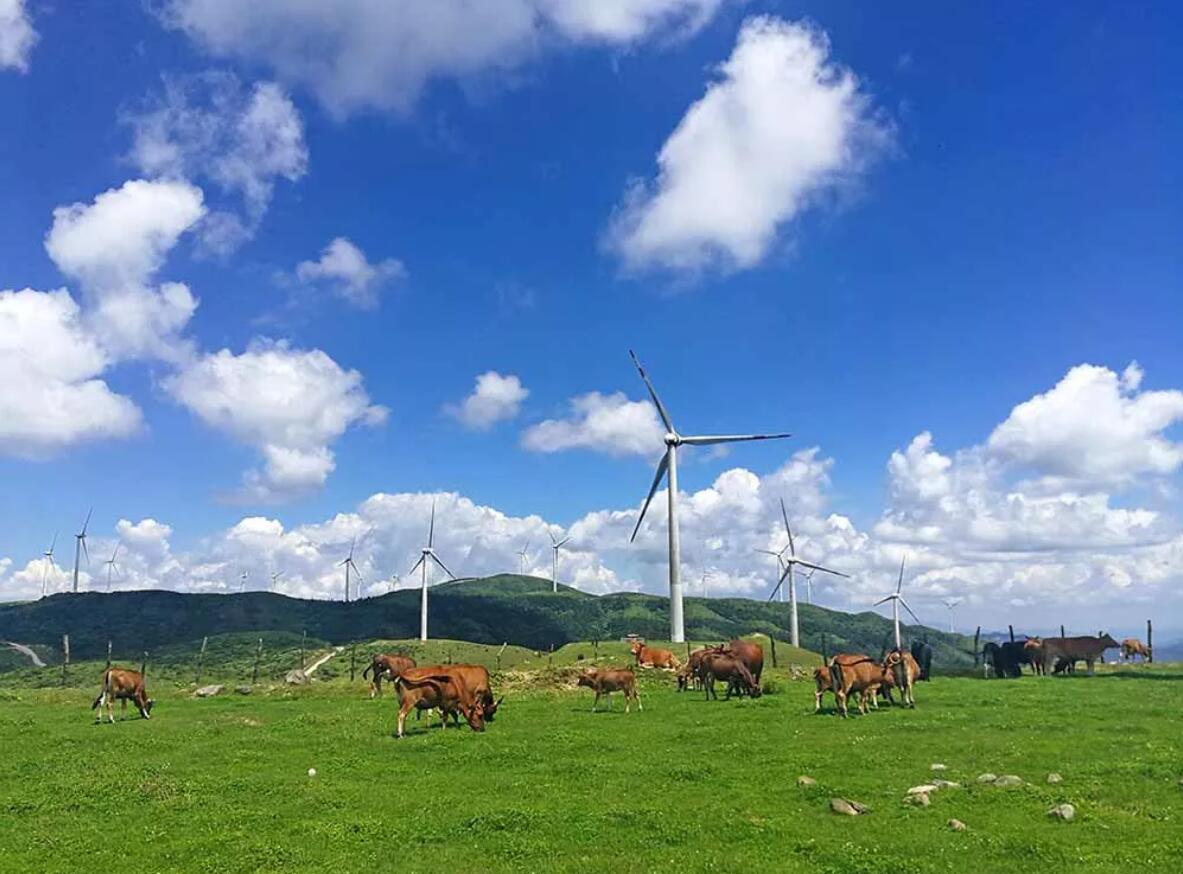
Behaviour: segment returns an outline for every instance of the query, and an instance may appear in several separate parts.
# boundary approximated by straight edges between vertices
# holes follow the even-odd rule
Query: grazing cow
[[[838,654],[832,658],[828,667],[831,679],[831,688],[836,697],[839,711],[843,718],[848,716],[847,703],[849,696],[853,693],[859,693],[859,713],[866,713],[869,700],[873,701],[878,688],[891,678],[890,673],[880,664],[868,656],[861,654]]]
[[[415,659],[399,654],[386,654],[374,653],[371,664],[363,670],[363,679],[372,672],[370,691],[371,699],[381,696],[381,681],[386,679],[392,682],[403,670],[416,667]]]
[[[489,671],[484,666],[473,664],[453,664],[444,666],[438,666],[439,670],[452,674],[459,674],[472,694],[481,703],[484,720],[488,724],[493,721],[503,699],[495,699],[491,689]],[[455,722],[458,722],[459,714],[453,710],[452,715]]]
[[[1136,638],[1126,638],[1121,643],[1122,656],[1126,661],[1131,660],[1140,655],[1144,661],[1148,661],[1151,657],[1151,651],[1149,647]]]
[[[1043,655],[1043,646],[1042,639],[1035,637],[1024,640],[1020,661],[1021,663],[1030,665],[1033,674],[1040,675],[1044,674]]]
[[[1087,636],[1048,638],[1043,639],[1044,670],[1050,667],[1054,669],[1057,660],[1066,659],[1072,662],[1081,660],[1085,661],[1090,675],[1094,673],[1095,662],[1102,657],[1106,649],[1120,647],[1119,643],[1107,634],[1103,633],[1096,637]]]
[[[915,658],[908,652],[898,649],[893,649],[887,655],[883,665],[884,673],[890,677],[893,684],[900,690],[902,703],[911,708],[915,708],[914,689],[915,684],[920,674],[920,668]]]
[[[911,647],[911,656],[915,660],[919,667],[919,680],[924,681],[930,680],[931,668],[933,656],[933,650],[930,644],[926,641],[914,641]]]
[[[713,683],[717,679],[728,682],[725,699],[730,699],[734,693],[740,696],[746,693],[753,698],[761,697],[762,691],[759,684],[743,660],[728,651],[709,653],[703,658],[701,671],[707,700],[718,698]]]
[[[457,710],[463,715],[473,731],[484,731],[485,724],[482,704],[467,687],[461,674],[451,674],[439,666],[405,669],[394,681],[400,704],[397,725],[397,737],[403,738],[406,715],[413,709],[426,710],[439,709],[442,717]],[[446,718],[441,718],[442,727],[446,727]]]
[[[718,647],[703,647],[690,652],[686,663],[677,670],[677,691],[684,691],[690,688],[701,689],[701,677],[700,668],[703,657],[709,652],[718,651]]]
[[[648,647],[640,641],[633,641],[630,647],[631,652],[635,656],[637,667],[653,667],[677,671],[681,664],[672,651]]]
[[[144,719],[149,719],[154,701],[147,697],[143,675],[138,671],[116,668],[107,668],[103,674],[101,691],[92,704],[92,709],[97,709],[96,723],[102,721],[102,706],[106,705],[110,722],[114,724],[113,703],[117,698],[121,703],[121,716],[125,716],[127,701],[132,699]]]
[[[629,669],[589,668],[583,671],[577,680],[577,686],[590,688],[596,693],[591,712],[596,712],[599,700],[603,695],[608,701],[608,709],[612,709],[610,694],[617,691],[623,692],[626,703],[626,713],[630,712],[630,702],[635,701],[639,710],[644,711],[636,686],[635,674]]]
[[[734,639],[727,644],[723,651],[732,655],[743,663],[754,679],[757,685],[760,683],[764,662],[764,653],[761,645],[752,641],[741,639]]]

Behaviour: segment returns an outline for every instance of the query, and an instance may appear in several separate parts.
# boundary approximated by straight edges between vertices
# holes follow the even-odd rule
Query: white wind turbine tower
[[[796,556],[794,541],[788,521],[783,498],[780,503],[788,541],[789,556],[781,558],[786,565],[778,583],[769,597],[770,601],[783,586],[787,578],[790,609],[790,630],[791,642],[794,647],[800,647],[798,613],[798,606],[795,581],[796,566],[800,565],[813,571],[820,571],[844,578],[850,578],[847,574],[806,561]]]
[[[529,554],[528,550],[530,541],[527,539],[522,549],[515,553],[520,557],[520,575],[524,577],[526,569],[527,561]]]
[[[351,542],[350,550],[346,558],[338,564],[345,568],[345,590],[344,597],[345,603],[350,603],[351,587],[351,570],[357,577],[360,584],[362,577],[355,563],[353,557],[357,539],[355,536]]]
[[[704,568],[701,580],[702,595],[704,599],[708,597],[708,584],[713,578],[713,572],[708,568]]]
[[[117,544],[110,559],[104,562],[107,569],[106,580],[106,590],[109,594],[111,590],[112,572],[118,573],[118,568],[116,564],[116,557],[122,544]]]
[[[711,445],[735,442],[786,438],[792,435],[786,433],[754,435],[683,436],[677,432],[670,417],[635,354],[630,349],[630,354],[666,429],[664,440],[666,450],[659,464],[650,490],[642,506],[630,542],[634,541],[654,494],[668,475],[668,508],[670,639],[679,643],[684,641],[683,595],[680,572],[680,544],[677,511],[678,492],[677,471],[677,448],[683,445]]]
[[[954,622],[954,608],[963,600],[959,598],[944,599],[942,602],[949,611],[949,629],[950,633],[955,633]]]
[[[428,641],[428,587],[429,565],[433,562],[441,568],[453,580],[456,576],[446,567],[436,554],[433,546],[435,501],[432,504],[428,543],[421,550],[421,556],[408,573],[412,576],[417,569],[421,570],[421,618],[420,641]]]
[[[548,534],[552,542],[552,593],[557,593],[557,568],[560,548],[570,540],[570,536],[565,537],[560,540],[556,540],[548,528]]]
[[[395,590],[401,581],[397,572],[393,572],[388,582],[388,593]]]
[[[902,558],[896,592],[888,595],[873,605],[878,606],[887,602],[892,601],[895,649],[902,649],[899,613],[899,608],[901,604],[915,620],[919,624],[923,623],[910,607],[903,598],[901,593],[905,559]]]
[[[239,591],[240,593],[245,592],[245,590],[249,576],[249,571],[245,570],[240,574],[240,586]]]
[[[72,589],[73,593],[78,593],[79,589],[79,570],[80,554],[85,553],[86,559],[89,565],[89,554],[86,545],[86,533],[93,510],[91,507],[88,513],[80,532],[75,535],[76,541],[76,548],[73,572],[73,578]]]
[[[57,567],[54,558],[54,551],[56,544],[57,532],[55,532],[50,548],[42,554],[48,562],[43,568],[43,576],[41,597],[45,597],[47,593],[47,587],[50,570],[56,571]]]
[[[815,572],[812,568],[808,573],[803,576],[806,584],[806,603],[812,606],[812,579]]]

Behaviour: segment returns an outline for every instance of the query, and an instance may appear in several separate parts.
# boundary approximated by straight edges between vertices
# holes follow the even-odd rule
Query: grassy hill
[[[153,662],[170,647],[190,646],[203,637],[243,633],[248,641],[266,633],[303,634],[325,645],[384,639],[408,639],[418,636],[419,591],[404,590],[347,604],[334,601],[303,600],[272,593],[196,594],[152,590],[114,593],[57,594],[34,602],[0,605],[0,639],[59,650],[63,634],[69,633],[74,660],[104,658],[108,639],[113,641],[117,659],[135,661],[144,650],[153,652]],[[630,633],[661,640],[668,634],[667,598],[636,593],[595,596],[565,587],[552,594],[550,581],[514,575],[502,575],[481,579],[440,584],[431,589],[431,637],[491,644],[508,643],[539,652],[577,641],[612,641]],[[693,640],[719,640],[761,632],[783,642],[788,640],[788,605],[738,598],[716,599],[686,598],[686,635]],[[809,605],[799,606],[803,648],[817,652],[855,649],[876,655],[890,638],[891,621],[874,613],[850,614]],[[905,626],[908,641],[923,636],[933,645],[939,665],[960,667],[971,663],[969,639],[921,626]]]

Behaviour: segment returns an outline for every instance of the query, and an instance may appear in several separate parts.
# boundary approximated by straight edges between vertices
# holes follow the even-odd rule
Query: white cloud
[[[549,45],[587,42],[612,45],[631,45],[660,33],[684,33],[705,24],[722,0],[599,0],[594,4],[570,0],[435,0],[431,2],[374,3],[369,0],[339,0],[329,3],[258,0],[248,5],[230,0],[168,0],[160,16],[167,26],[181,30],[211,54],[269,66],[283,80],[308,86],[331,111],[339,115],[366,108],[410,111],[424,87],[434,80],[461,79],[515,69]]]
[[[474,391],[459,404],[448,406],[444,409],[471,430],[486,430],[499,422],[513,419],[518,415],[522,403],[530,393],[516,375],[503,375],[495,371],[489,371],[477,376]]]
[[[1107,368],[1084,364],[1072,368],[1054,388],[1016,406],[990,436],[987,445],[991,453],[1006,463],[1034,470],[1050,484],[1125,486],[1144,476],[1164,476],[1178,471],[1183,462],[1183,442],[1172,442],[1165,434],[1166,430],[1183,421],[1183,390],[1139,391],[1143,372],[1134,362],[1120,376]]]
[[[168,393],[207,424],[260,451],[264,457],[264,469],[248,473],[243,497],[252,500],[281,500],[321,486],[335,465],[330,445],[354,424],[376,424],[385,420],[387,409],[371,404],[358,371],[343,369],[321,350],[292,350],[287,344],[259,340],[238,356],[225,349],[199,358],[162,382]]]
[[[198,305],[187,286],[173,281],[154,288],[150,281],[182,234],[199,221],[205,212],[201,190],[182,182],[133,180],[97,196],[91,204],[78,203],[54,209],[54,224],[44,240],[48,254],[63,273],[78,280],[89,307],[84,314],[88,329],[114,358],[158,358],[171,361],[183,359],[190,349],[179,337]]]
[[[568,418],[546,420],[527,429],[522,436],[522,445],[529,450],[549,453],[578,448],[595,450],[614,455],[629,455],[656,456],[664,444],[665,431],[652,404],[647,401],[631,401],[621,392],[605,395],[598,392],[592,392],[571,398],[572,415]]]
[[[299,281],[309,284],[323,283],[336,295],[356,307],[362,309],[372,309],[377,306],[381,289],[386,283],[406,277],[405,267],[399,260],[391,258],[372,264],[367,259],[363,251],[345,237],[337,237],[325,247],[318,261],[304,260],[297,265],[296,276]]]
[[[714,266],[730,269],[749,268],[763,259],[781,231],[805,209],[836,188],[849,185],[861,171],[891,140],[891,129],[874,112],[870,101],[853,73],[830,60],[828,37],[810,26],[757,16],[744,22],[732,54],[702,98],[691,106],[658,155],[659,175],[652,184],[637,184],[628,192],[611,225],[607,240],[629,269],[654,267],[692,271]]]
[[[232,73],[209,72],[185,77],[165,77],[163,94],[152,99],[142,112],[128,114],[124,120],[133,128],[133,144],[129,158],[145,176],[167,179],[203,179],[211,181],[221,192],[241,198],[246,217],[222,210],[210,214],[200,227],[203,243],[214,252],[227,253],[253,234],[272,200],[276,179],[283,178],[295,182],[307,172],[308,158],[301,117],[288,95],[274,82],[260,82],[246,89]]]
[[[28,71],[30,56],[39,36],[32,25],[24,0],[0,0],[0,69],[11,68],[23,73]]]
[[[87,440],[128,437],[141,426],[141,412],[131,400],[113,392],[100,376],[109,364],[106,354],[82,326],[78,307],[66,291],[42,292],[29,289],[0,293],[0,454],[39,458]]]

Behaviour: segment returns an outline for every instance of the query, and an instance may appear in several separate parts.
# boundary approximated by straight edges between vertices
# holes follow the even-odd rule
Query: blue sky
[[[505,2],[500,22],[526,8],[535,18],[520,41],[480,46],[480,22],[380,24],[423,45],[474,46],[463,62],[426,51],[415,70],[391,69],[346,20],[311,25],[277,3],[260,4],[261,36],[211,0],[174,0],[155,16],[136,4],[65,9],[33,0],[23,5],[36,41],[0,74],[5,135],[0,138],[0,289],[71,289],[87,322],[86,266],[65,272],[45,248],[57,207],[94,200],[134,179],[199,188],[206,212],[228,211],[250,226],[234,246],[210,252],[202,222],[185,224],[146,283],[185,282],[200,305],[169,341],[191,344],[186,359],[109,350],[98,378],[141,410],[134,434],[34,446],[16,436],[0,445],[0,550],[13,593],[24,594],[41,576],[35,560],[55,529],[67,534],[93,502],[96,531],[114,542],[118,520],[169,525],[167,554],[183,571],[161,571],[159,542],[129,560],[128,583],[213,587],[240,566],[285,565],[275,545],[250,556],[226,550],[226,534],[244,518],[269,518],[324,545],[350,532],[307,534],[377,494],[455,493],[510,516],[581,529],[588,588],[663,588],[659,517],[643,560],[622,552],[588,514],[633,509],[643,495],[661,445],[647,455],[605,441],[590,449],[531,451],[522,436],[542,421],[569,419],[569,399],[592,391],[643,398],[626,349],[635,348],[684,431],[792,430],[793,440],[687,459],[681,487],[693,493],[736,466],[769,478],[801,449],[832,461],[791,496],[824,557],[860,574],[859,588],[830,592],[833,604],[854,605],[882,586],[900,552],[915,554],[929,601],[960,591],[991,620],[1002,580],[1009,600],[1044,613],[1069,595],[1101,603],[1177,596],[1183,543],[1178,519],[1180,350],[1183,117],[1177,111],[1179,15],[1171,9],[968,7],[638,0],[610,23],[542,1]],[[737,47],[743,28],[759,15],[782,35],[811,33],[825,70],[856,76],[855,126],[877,141],[844,143],[854,156],[802,181],[789,219],[770,223],[758,255],[742,264],[716,254],[687,270],[654,256],[631,262],[613,230],[635,179],[659,192],[657,155]],[[368,403],[389,410],[383,423],[352,421],[320,446],[334,453],[331,473],[243,495],[243,472],[262,469],[258,427],[205,421],[167,386],[213,352],[241,355],[259,337],[322,353],[360,376]],[[260,210],[209,171],[223,142],[166,171],[132,155],[146,118],[167,104],[169,82],[207,110],[213,74],[240,103],[266,82],[297,121],[297,154],[279,171],[251,170],[271,190]],[[989,477],[993,492],[1044,501],[1102,496],[1103,512],[1048,535],[1035,553],[1000,536],[974,542],[975,477]],[[1016,406],[1054,388],[1082,363],[1111,371],[1109,396],[1129,418],[1098,437],[1074,394],[1019,437],[988,443]],[[887,464],[923,433],[964,483],[951,486],[963,507],[937,526]],[[378,306],[362,310],[296,269],[344,237],[373,265],[398,262],[375,284]],[[488,429],[474,429],[448,413],[487,371],[516,376],[529,395]],[[760,570],[737,546],[717,561],[723,589],[754,594]],[[787,205],[757,184],[758,205],[737,196],[691,206],[744,216]],[[775,537],[772,483],[763,484],[748,523],[757,539]],[[801,127],[814,123],[770,95],[739,108]],[[318,593],[333,579],[319,566],[290,567],[294,593]],[[393,525],[373,562],[394,564],[415,513]],[[730,537],[736,518],[703,515],[701,541]],[[844,516],[866,541],[837,538],[827,519]],[[685,172],[696,180],[713,165],[691,155]],[[1109,465],[1099,438],[1132,457]],[[289,55],[285,35],[306,41],[303,55]],[[1152,392],[1153,416],[1128,407]],[[362,5],[342,3],[340,16],[362,16]],[[1155,514],[1128,531],[1129,512]],[[1077,458],[1066,477],[1056,453]],[[1165,569],[1146,582],[1144,560]],[[1134,360],[1139,376],[1115,382]]]

